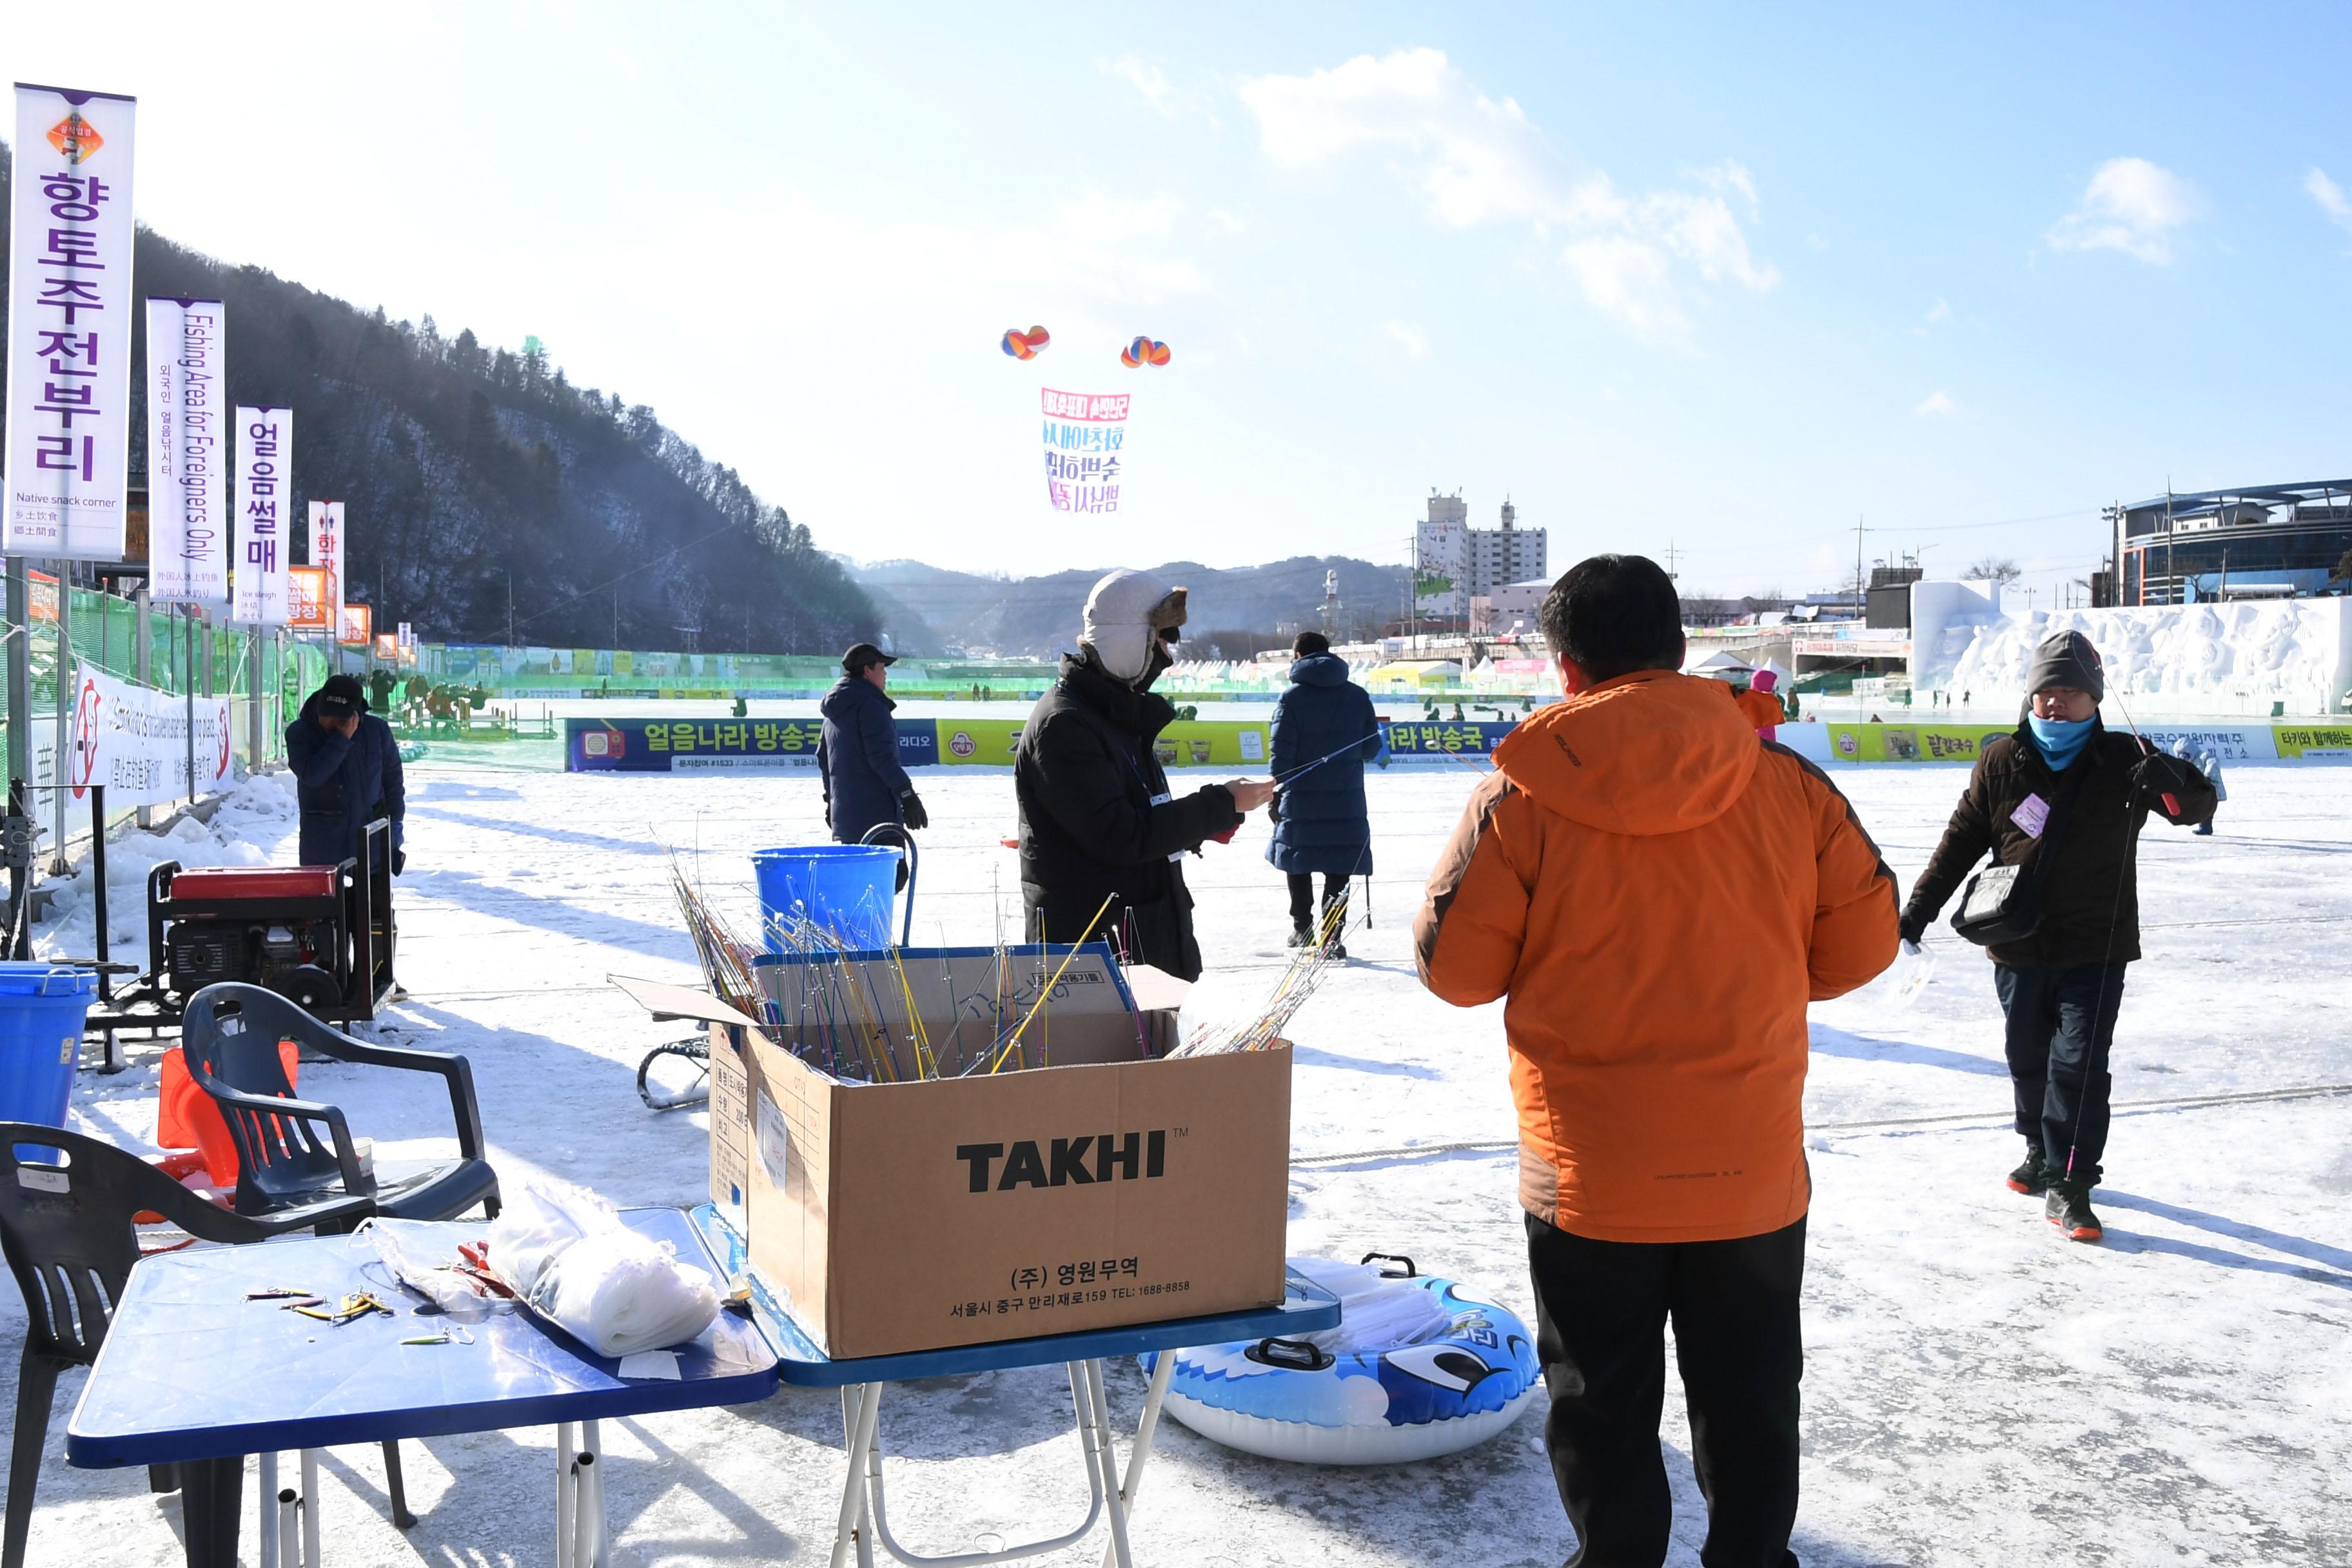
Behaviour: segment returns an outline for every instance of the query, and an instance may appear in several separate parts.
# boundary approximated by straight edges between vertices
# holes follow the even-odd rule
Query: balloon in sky
[[[1051,337],[1043,326],[1034,326],[1025,333],[1015,328],[1007,330],[1002,339],[1002,350],[1006,355],[1025,361],[1033,359],[1048,345]]]
[[[1144,336],[1138,336],[1121,353],[1119,357],[1122,363],[1130,368],[1138,368],[1143,365],[1164,366],[1170,363],[1171,352],[1165,343]]]

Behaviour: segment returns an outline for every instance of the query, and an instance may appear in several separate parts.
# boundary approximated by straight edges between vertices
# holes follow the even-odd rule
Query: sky
[[[1481,526],[1510,498],[1522,525],[1549,527],[1552,572],[1602,549],[1669,556],[1686,593],[1806,593],[1851,581],[1858,540],[1868,562],[1916,552],[1932,576],[2008,556],[2046,606],[2100,561],[2103,505],[2178,490],[2352,474],[2341,380],[2352,336],[2352,127],[2321,66],[2352,45],[2352,11],[2339,6],[1139,6],[426,4],[179,8],[121,0],[56,26],[52,11],[0,0],[0,62],[15,79],[134,94],[141,100],[135,205],[142,221],[202,251],[509,348],[536,334],[572,380],[645,405],[843,554],[1013,574],[1186,559],[1227,567],[1311,552],[1402,561],[1431,491],[1462,492]],[[1047,504],[1039,388],[1133,394],[1118,513],[1080,517]],[[1001,353],[1003,333],[1039,324],[1053,342],[1026,364]],[[1138,334],[1167,343],[1170,363],[1129,370],[1116,356]]]

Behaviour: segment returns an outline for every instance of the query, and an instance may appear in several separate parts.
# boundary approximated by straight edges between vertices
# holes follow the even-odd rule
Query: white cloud
[[[1923,416],[1954,416],[1965,412],[1963,405],[1942,390],[1936,390],[1915,406],[1915,414]]]
[[[2305,188],[2329,221],[2347,230],[2352,230],[2352,200],[2348,200],[2345,192],[2324,170],[2315,166],[2308,171],[2304,183]]]
[[[1164,116],[1173,118],[1179,112],[1178,93],[1158,67],[1147,64],[1131,54],[1113,60],[1097,62],[1099,69],[1129,83],[1151,108]]]
[[[2160,166],[2138,157],[2111,159],[2095,172],[2077,206],[2051,229],[2048,238],[2054,249],[2081,251],[2112,248],[2156,265],[2169,263],[2172,234],[2203,211],[2202,198],[2192,184]]]
[[[1384,323],[1381,329],[1383,334],[1401,346],[1409,359],[1418,360],[1426,358],[1429,352],[1429,343],[1426,334],[1421,329],[1398,321],[1391,320]]]
[[[1925,314],[1924,321],[1928,323],[1941,322],[1950,318],[1952,310],[1947,300],[1939,297]]]
[[[1390,173],[1416,195],[1429,221],[1453,230],[1497,222],[1528,223],[1539,234],[1571,232],[1559,259],[1589,303],[1641,334],[1679,338],[1687,329],[1693,280],[1762,292],[1779,284],[1778,268],[1754,257],[1735,199],[1751,224],[1759,212],[1755,180],[1746,166],[1729,160],[1692,174],[1700,188],[1623,195],[1605,173],[1580,164],[1556,148],[1512,99],[1490,99],[1434,48],[1412,48],[1377,58],[1368,55],[1301,76],[1265,76],[1243,82],[1239,95],[1259,121],[1262,152],[1276,168],[1310,174],[1367,152],[1384,155]]]

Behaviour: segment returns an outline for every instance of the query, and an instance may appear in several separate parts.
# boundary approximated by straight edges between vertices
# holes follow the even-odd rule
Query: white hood
[[[1082,642],[1093,647],[1104,669],[1116,679],[1131,683],[1141,679],[1150,667],[1151,643],[1159,631],[1184,624],[1186,590],[1144,572],[1122,570],[1108,574],[1093,586],[1085,607]]]

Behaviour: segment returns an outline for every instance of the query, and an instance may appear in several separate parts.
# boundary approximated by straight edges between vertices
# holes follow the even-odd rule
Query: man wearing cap
[[[2098,1241],[2103,1229],[2089,1203],[2108,1132],[2111,1045],[2128,963],[2139,957],[2136,879],[2137,839],[2151,812],[2182,826],[2210,821],[2217,801],[2213,786],[2200,772],[2138,739],[2106,731],[2098,712],[2105,686],[2101,656],[2082,632],[2054,632],[2039,646],[2028,676],[2029,708],[2016,733],[1988,741],[1944,836],[1916,884],[1901,921],[1902,937],[1916,943],[1954,891],[1990,851],[1996,864],[2023,868],[2039,881],[2039,919],[2026,937],[1988,948],[2006,1022],[2006,1053],[2013,1083],[2016,1128],[2028,1142],[2024,1160],[2006,1179],[2011,1191],[2045,1196],[2047,1220],[2074,1240]]]
[[[824,722],[817,753],[828,825],[836,842],[856,845],[875,826],[890,823],[911,830],[928,827],[928,816],[900,763],[893,712],[896,705],[886,694],[887,670],[896,658],[862,641],[843,655],[843,677],[819,705]]]
[[[337,865],[356,856],[360,830],[380,816],[390,818],[391,868],[395,876],[404,868],[404,779],[395,738],[384,719],[368,711],[364,691],[355,676],[337,673],[310,696],[285,733],[289,766],[298,780],[299,861],[305,865]]]
[[[1173,706],[1149,688],[1174,661],[1169,649],[1185,618],[1186,590],[1142,572],[1114,571],[1096,583],[1086,604],[1079,651],[1062,658],[1059,678],[1033,708],[1015,751],[1022,889],[1031,940],[1073,942],[1087,932],[1109,940],[1131,962],[1146,963],[1190,982],[1202,968],[1180,859],[1212,838],[1225,838],[1273,793],[1273,781],[1231,780],[1174,798],[1153,746],[1158,734],[1175,717]]]

